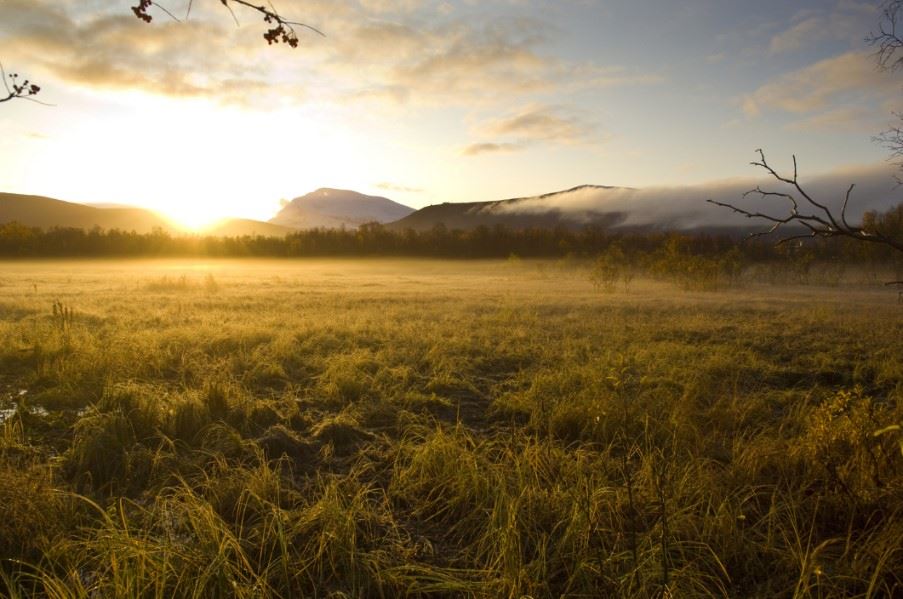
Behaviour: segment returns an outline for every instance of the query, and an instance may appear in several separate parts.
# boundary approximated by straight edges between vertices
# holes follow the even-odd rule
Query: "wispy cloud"
[[[783,75],[762,85],[752,93],[742,98],[742,107],[747,116],[754,117],[768,110],[778,110],[791,113],[804,114],[826,109],[835,103],[846,99],[850,96],[876,98],[898,93],[898,83],[875,69],[871,56],[863,52],[853,51],[817,62],[807,67]]]
[[[873,3],[861,3],[848,0],[844,0],[829,9],[807,10],[799,13],[791,26],[772,36],[769,45],[769,54],[779,54],[793,52],[825,40],[860,40],[867,29],[867,25],[873,22],[878,9]]]
[[[0,34],[15,57],[32,68],[36,67],[61,80],[87,87],[136,90],[177,97],[198,96],[239,102],[274,91],[279,86],[268,78],[267,71],[253,67],[260,58],[257,49],[260,44],[217,23],[199,18],[183,24],[163,19],[149,27],[126,13],[77,15],[42,1],[9,0],[0,4],[0,22],[13,25]],[[237,54],[242,60],[233,59]]]
[[[485,154],[490,154],[509,153],[521,150],[527,147],[523,144],[507,143],[482,142],[469,145],[462,149],[461,154],[465,156],[475,156]]]
[[[484,128],[489,135],[510,136],[527,140],[541,140],[572,143],[586,139],[596,128],[590,124],[582,121],[575,116],[562,115],[562,109],[543,105],[531,105],[520,110],[516,113],[488,124]]]
[[[352,28],[328,60],[333,72],[347,75],[348,87],[347,100],[378,99],[405,103],[479,105],[504,103],[514,97],[578,87],[607,87],[648,84],[654,77],[615,66],[600,66],[589,63],[565,61],[543,53],[541,49],[550,34],[542,22],[529,16],[474,22],[453,19],[415,26],[394,22],[368,22]]]
[[[883,115],[877,115],[873,112],[862,107],[843,107],[822,112],[794,122],[788,125],[788,130],[809,132],[822,131],[860,131],[867,130],[869,123],[872,129],[877,130],[881,125]]]
[[[403,13],[410,13],[420,8],[423,4],[423,0],[360,0],[361,5],[366,9],[375,13],[382,14]]]
[[[621,214],[620,226],[660,226],[679,229],[720,226],[755,226],[763,224],[706,202],[711,199],[778,215],[786,214],[789,210],[787,203],[773,198],[743,197],[743,193],[760,185],[763,189],[781,190],[774,180],[748,178],[681,187],[654,187],[637,189],[619,188],[580,188],[573,191],[490,205],[485,209],[492,212],[515,213],[546,213],[554,211],[577,222],[595,218],[600,214]],[[848,216],[853,220],[859,219],[866,210],[886,210],[903,199],[903,192],[892,177],[894,167],[885,164],[836,170],[832,173],[801,178],[804,186],[816,199],[836,211],[840,210],[847,189],[852,182],[856,184],[850,203]]]
[[[376,184],[377,188],[385,191],[403,193],[421,193],[425,191],[424,189],[416,187],[412,187],[389,182],[381,182]]]
[[[0,3],[0,41],[25,64],[38,66],[45,74],[84,87],[137,90],[176,97],[206,97],[229,103],[268,105],[306,101],[311,96],[349,102],[365,99],[391,103],[463,105],[502,103],[513,97],[562,89],[593,88],[654,84],[662,79],[659,75],[633,71],[622,66],[563,60],[540,51],[552,33],[543,21],[529,16],[497,18],[475,21],[434,13],[426,20],[415,17],[422,7],[422,0],[366,0],[362,2],[311,0],[298,8],[300,19],[327,30],[328,38],[303,38],[299,50],[267,47],[261,38],[261,24],[252,16],[238,12],[242,27],[235,27],[226,12],[215,3],[198,3],[189,20],[180,24],[160,15],[150,26],[138,21],[123,7],[101,9],[74,2],[61,3],[48,0],[5,0]]]
[[[598,140],[598,127],[592,122],[562,107],[537,104],[531,104],[505,116],[484,123],[475,130],[479,136],[502,141],[475,143],[465,148],[462,154],[470,156],[488,153],[510,152],[524,149],[537,143],[558,144],[573,144],[590,143]]]

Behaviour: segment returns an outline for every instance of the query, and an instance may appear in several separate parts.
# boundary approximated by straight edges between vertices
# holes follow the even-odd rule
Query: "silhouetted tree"
[[[903,204],[884,214],[872,212],[864,214],[861,224],[850,224],[847,218],[847,209],[854,186],[848,188],[839,214],[808,193],[799,183],[796,156],[793,157],[793,178],[778,173],[767,161],[763,151],[758,149],[760,159],[751,163],[763,169],[783,186],[779,191],[758,188],[746,192],[743,196],[756,195],[763,199],[774,198],[786,201],[787,211],[779,213],[748,210],[734,204],[707,200],[711,203],[728,208],[748,218],[761,220],[771,224],[768,229],[755,235],[766,235],[784,231],[786,226],[796,227],[796,231],[779,239],[779,244],[804,238],[843,238],[877,244],[903,253],[903,232],[899,224]],[[870,34],[865,40],[877,48],[875,59],[880,69],[893,72],[903,68],[903,0],[887,0],[883,5],[877,33]],[[898,125],[887,130],[877,138],[890,149],[892,158],[903,158],[903,126]],[[896,281],[888,284],[903,285],[903,281]],[[903,113],[897,113],[898,117],[903,121]]]
[[[881,69],[893,71],[903,69],[903,0],[888,0],[883,5],[877,33],[873,32],[865,39],[872,45],[877,47],[876,60]]]
[[[876,214],[867,214],[860,225],[851,225],[847,219],[847,207],[855,185],[848,187],[839,215],[825,204],[817,200],[805,190],[799,182],[796,156],[792,156],[794,165],[792,178],[777,172],[767,161],[763,151],[758,149],[760,160],[750,163],[765,170],[777,181],[785,186],[781,191],[766,190],[759,186],[743,194],[745,198],[752,195],[762,198],[778,198],[787,202],[788,211],[780,214],[749,210],[730,203],[708,200],[712,204],[728,208],[748,218],[762,220],[772,224],[767,230],[753,235],[758,236],[779,232],[788,225],[802,228],[805,232],[792,234],[780,238],[778,244],[800,239],[818,237],[824,238],[842,237],[884,245],[903,253],[903,238],[897,230],[886,230],[881,226],[883,219]]]
[[[879,68],[886,71],[893,72],[903,70],[903,0],[887,0],[883,6],[877,33],[873,32],[866,39],[871,45],[877,48],[875,58]],[[903,172],[903,112],[893,113],[898,122],[876,137],[876,140],[885,145],[890,152],[892,160],[896,161]],[[903,185],[903,178],[898,176],[898,181]]]

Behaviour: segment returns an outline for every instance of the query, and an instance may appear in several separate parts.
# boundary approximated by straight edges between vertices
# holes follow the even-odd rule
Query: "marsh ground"
[[[0,269],[0,507],[0,552],[5,594],[60,596],[476,596],[480,597],[717,596],[891,596],[903,593],[903,458],[892,433],[875,437],[873,432],[903,420],[903,308],[885,288],[851,281],[828,287],[748,284],[716,292],[689,292],[664,282],[638,280],[607,294],[592,285],[586,266],[567,262],[324,261],[183,261],[7,262]]]

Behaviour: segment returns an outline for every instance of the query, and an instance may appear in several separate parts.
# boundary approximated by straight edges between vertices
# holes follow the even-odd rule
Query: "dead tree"
[[[787,212],[779,214],[745,209],[734,204],[709,200],[713,204],[727,208],[750,219],[761,220],[771,225],[767,230],[752,235],[757,236],[782,232],[782,227],[794,226],[805,231],[781,237],[777,244],[808,238],[823,238],[840,237],[881,245],[903,253],[903,226],[892,226],[892,220],[903,214],[903,204],[886,214],[882,224],[882,215],[867,213],[860,224],[854,225],[847,220],[847,210],[854,184],[847,189],[839,214],[814,198],[799,183],[796,156],[793,157],[793,178],[778,173],[767,161],[763,151],[758,149],[759,160],[751,163],[763,169],[778,182],[786,186],[784,191],[765,190],[760,186],[743,194],[744,198],[753,194],[761,199],[771,198],[786,201]],[[903,0],[886,0],[883,4],[877,32],[872,32],[865,40],[875,48],[875,60],[880,70],[892,72],[903,70]],[[903,171],[903,112],[897,112],[898,123],[875,138],[891,151],[891,160],[896,160]],[[903,281],[892,281],[886,285],[903,288]],[[903,289],[897,298],[903,303]],[[896,178],[903,185],[903,178]]]
[[[766,170],[774,179],[790,187],[790,192],[782,192],[765,190],[760,186],[743,194],[743,198],[754,195],[764,198],[778,198],[788,201],[788,213],[781,215],[750,211],[733,204],[711,200],[707,202],[727,208],[748,218],[761,220],[771,223],[770,228],[765,231],[754,233],[753,236],[762,236],[778,232],[785,225],[794,225],[803,227],[807,232],[783,237],[777,242],[781,244],[800,239],[824,237],[845,237],[867,242],[885,245],[897,251],[903,252],[903,241],[880,230],[877,226],[851,225],[847,219],[846,212],[855,184],[851,184],[846,193],[840,214],[836,214],[824,204],[813,198],[799,183],[796,157],[793,156],[793,178],[782,175],[769,165],[762,150],[758,149],[760,160],[750,163]]]
[[[878,31],[870,33],[866,40],[871,45],[876,47],[875,59],[880,69],[892,71],[903,69],[903,0],[888,0],[883,6]]]
[[[877,32],[873,32],[866,38],[866,42],[876,48],[874,57],[879,69],[885,71],[892,72],[903,70],[903,0],[887,0],[883,6]],[[903,172],[903,112],[897,112],[893,114],[897,122],[873,139],[885,146],[890,151],[890,159],[896,162]],[[898,175],[897,179],[903,186],[903,176]]]
[[[868,213],[861,224],[851,224],[847,218],[847,210],[855,184],[851,184],[847,190],[839,214],[812,196],[799,182],[796,156],[793,156],[793,178],[777,172],[767,161],[763,150],[758,149],[759,159],[750,163],[763,169],[774,179],[785,186],[784,191],[765,190],[760,186],[744,193],[743,197],[755,196],[761,199],[773,198],[786,202],[787,212],[779,213],[750,210],[731,203],[709,199],[708,202],[731,210],[735,213],[770,224],[768,229],[750,235],[751,238],[778,233],[783,234],[787,227],[803,228],[804,232],[800,233],[795,231],[778,239],[777,243],[782,244],[797,240],[817,238],[847,238],[880,245],[903,253],[903,235],[900,230],[886,231],[875,214]],[[887,285],[903,287],[903,281],[891,281]]]

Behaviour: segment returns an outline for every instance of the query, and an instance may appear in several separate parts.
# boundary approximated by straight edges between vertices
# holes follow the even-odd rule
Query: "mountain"
[[[283,207],[277,215],[268,222],[273,224],[296,229],[327,228],[355,228],[366,222],[390,223],[411,214],[415,210],[384,197],[363,195],[354,191],[324,188],[315,191],[294,199]]]
[[[589,225],[612,227],[619,225],[627,218],[622,210],[611,210],[582,201],[589,194],[602,193],[608,191],[629,189],[594,185],[582,185],[564,191],[549,193],[543,195],[486,202],[450,203],[428,206],[390,224],[389,228],[400,229],[428,230],[440,223],[451,229],[469,230],[481,226],[491,227],[499,225],[517,229],[531,228],[578,227]]]
[[[145,233],[157,228],[173,233],[183,233],[184,229],[149,210],[117,204],[83,204],[67,202],[46,197],[0,193],[0,224],[13,221],[29,226],[40,227],[45,229],[54,227],[90,229],[96,227]],[[202,231],[202,235],[230,237],[239,236],[256,236],[283,237],[295,229],[255,220],[232,218],[222,220]]]
[[[257,220],[232,218],[220,221],[209,227],[201,231],[200,234],[205,235],[227,237],[254,236],[273,237],[283,237],[295,231],[295,229]]]
[[[111,203],[95,203],[84,203],[84,205],[89,206],[94,208],[105,209],[112,209],[121,208],[128,209],[135,208],[135,206],[125,204]]]
[[[564,226],[577,229],[590,225],[626,232],[673,231],[737,235],[768,229],[768,222],[751,218],[706,201],[711,200],[759,212],[781,216],[789,213],[788,201],[784,196],[748,194],[748,190],[760,188],[770,191],[791,191],[766,178],[753,179],[732,179],[680,186],[661,186],[640,188],[585,185],[547,194],[497,201],[469,203],[450,203],[426,207],[389,225],[393,229],[427,230],[441,223],[450,229],[472,229],[476,227],[502,225],[512,228]],[[850,222],[859,222],[867,211],[884,212],[900,203],[902,198],[891,167],[880,165],[838,171],[812,177],[806,180],[805,191],[837,215],[844,209],[845,193],[852,183],[856,184],[846,215]],[[790,234],[792,226],[784,229]]]
[[[4,193],[0,193],[0,223],[15,221],[24,225],[45,228],[60,227],[117,229],[141,232],[149,232],[155,228],[160,228],[171,231],[177,229],[172,224],[162,217],[148,210],[131,207],[101,208],[58,200],[46,197]]]

